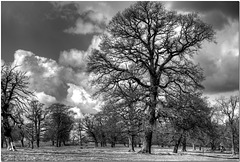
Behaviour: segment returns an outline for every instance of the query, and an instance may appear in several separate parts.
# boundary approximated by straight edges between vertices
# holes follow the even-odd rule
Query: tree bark
[[[193,150],[197,150],[196,149],[195,143],[192,143]]]
[[[34,146],[34,142],[35,141],[31,140],[31,147],[33,150]]]
[[[177,153],[178,152],[178,148],[180,144],[182,137],[182,133],[181,136],[177,139],[179,140],[175,141],[174,150],[173,148],[173,153]]]
[[[184,133],[182,141],[182,152],[186,152],[187,151],[186,148],[186,135]]]
[[[130,135],[128,136],[129,142],[129,148],[128,152],[135,152],[134,147],[134,135]]]
[[[23,139],[22,137],[21,142],[22,147],[24,147],[24,137]]]
[[[41,119],[39,118],[42,116],[38,116],[38,123],[36,133],[36,143],[38,148],[40,145],[40,133],[41,129],[40,124],[41,120],[40,122]]]
[[[9,123],[7,114],[2,113],[2,117],[3,121],[2,119],[3,125],[3,129],[4,133],[3,133],[5,137],[7,145],[7,149],[11,151],[16,151],[16,149],[13,141],[12,134],[12,129]]]
[[[231,142],[232,146],[231,151],[234,156],[235,154],[235,149],[236,151],[235,146],[234,132],[233,124],[231,124],[231,135],[232,137]]]
[[[143,140],[143,144],[141,152],[151,154],[152,137],[154,125],[156,120],[155,115],[155,111],[157,104],[157,98],[158,94],[157,91],[158,89],[156,85],[155,87],[157,81],[152,77],[151,78],[151,85],[153,85],[150,96],[150,100],[149,107],[148,106],[146,117],[147,115],[146,121],[147,119],[145,127]]]
[[[143,143],[141,153],[147,153],[151,154],[151,149],[152,135],[153,131],[152,130],[149,130],[145,131],[145,133],[143,139]]]

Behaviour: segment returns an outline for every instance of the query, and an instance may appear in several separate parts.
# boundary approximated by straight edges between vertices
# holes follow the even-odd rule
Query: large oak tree
[[[92,54],[89,58],[88,67],[89,72],[95,73],[94,83],[98,83],[99,92],[106,91],[116,86],[117,82],[124,80],[133,80],[138,83],[141,87],[145,89],[149,97],[148,108],[146,112],[147,119],[147,124],[143,141],[143,146],[142,151],[145,153],[151,153],[151,143],[154,124],[156,121],[156,106],[162,107],[158,97],[161,95],[171,95],[175,90],[187,92],[197,87],[201,87],[201,82],[203,78],[202,72],[199,66],[194,64],[192,57],[201,46],[203,41],[213,41],[214,37],[214,32],[210,26],[202,21],[197,14],[188,14],[184,15],[174,12],[166,10],[161,2],[138,2],[121,12],[117,13],[110,22],[107,28],[106,34],[103,35],[100,46],[100,50],[94,50]]]

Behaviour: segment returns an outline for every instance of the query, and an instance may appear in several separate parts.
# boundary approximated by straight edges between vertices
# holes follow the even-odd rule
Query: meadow
[[[37,148],[32,149],[27,147],[22,148],[20,147],[17,148],[17,151],[13,152],[14,151],[9,151],[5,148],[1,148],[1,161],[88,161],[120,161],[122,162],[127,161],[238,161],[239,155],[233,155],[229,152],[222,153],[218,152],[198,151],[193,151],[189,147],[187,152],[172,153],[172,148],[162,148],[157,146],[153,146],[152,154],[149,155],[137,153],[141,148],[136,148],[135,152],[128,152],[128,148],[121,145],[117,145],[114,149],[109,146],[105,147],[101,147],[95,148],[91,146],[86,146],[81,148],[80,146],[66,146],[60,147],[48,146],[44,146]]]

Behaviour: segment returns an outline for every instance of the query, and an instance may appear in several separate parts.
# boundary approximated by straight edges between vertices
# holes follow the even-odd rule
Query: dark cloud
[[[239,17],[239,2],[237,1],[175,1],[177,2],[172,2],[172,8],[175,9],[187,11],[201,12],[202,13],[206,12],[210,12],[214,10],[220,11],[225,15],[228,17],[230,17],[233,19],[238,19]]]
[[[205,87],[207,93],[215,93],[224,92],[235,91],[239,89],[239,73],[238,60],[238,56],[234,56],[234,57],[230,55],[227,55],[218,60],[212,61],[207,60],[205,63],[208,67],[202,67],[207,70],[205,70],[206,79],[203,83]],[[209,62],[211,65],[212,63],[213,68],[209,67]],[[209,69],[213,71],[210,73],[209,74]]]
[[[92,35],[74,35],[63,32],[66,29],[75,24],[76,17],[74,18],[75,11],[73,6],[69,7],[70,9],[64,12],[66,15],[57,15],[52,4],[48,2],[17,2],[5,1],[1,3],[1,42],[1,54],[3,59],[7,62],[12,62],[14,52],[19,49],[25,49],[33,52],[39,54],[44,57],[53,59],[58,60],[59,55],[60,51],[67,50],[67,49],[76,48],[80,50],[86,50],[91,42],[92,38]]]
[[[224,25],[229,24],[229,20],[234,20],[238,21],[239,17],[239,2],[235,1],[177,1],[175,2],[167,2],[165,3],[170,3],[171,9],[179,11],[193,12],[197,12],[203,16],[203,20],[208,23],[212,25],[214,28],[219,30],[223,29]]]

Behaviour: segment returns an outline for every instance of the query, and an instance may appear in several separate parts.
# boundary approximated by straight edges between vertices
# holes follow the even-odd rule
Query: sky
[[[86,113],[96,113],[100,108],[102,103],[95,99],[91,99],[91,94],[95,91],[89,83],[89,74],[85,73],[86,67],[86,59],[94,48],[99,49],[98,44],[101,42],[99,37],[104,31],[107,24],[116,13],[123,10],[133,4],[133,1],[124,1],[120,2],[116,1],[75,1],[71,2],[67,1],[54,1],[50,2],[42,1],[35,2],[27,1],[23,2],[19,1],[1,1],[1,63],[7,63],[12,62],[16,64],[22,64],[21,68],[26,71],[30,79],[30,87],[35,93],[40,102],[49,105],[55,102],[60,102],[72,106],[79,116]],[[182,14],[197,12],[203,21],[211,25],[216,33],[216,43],[210,43],[204,42],[202,48],[194,58],[197,63],[203,68],[205,77],[204,86],[204,95],[208,97],[212,101],[221,96],[228,96],[238,94],[239,84],[239,69],[238,65],[239,49],[239,1],[219,1],[168,1],[163,2],[167,10],[173,10]]]

